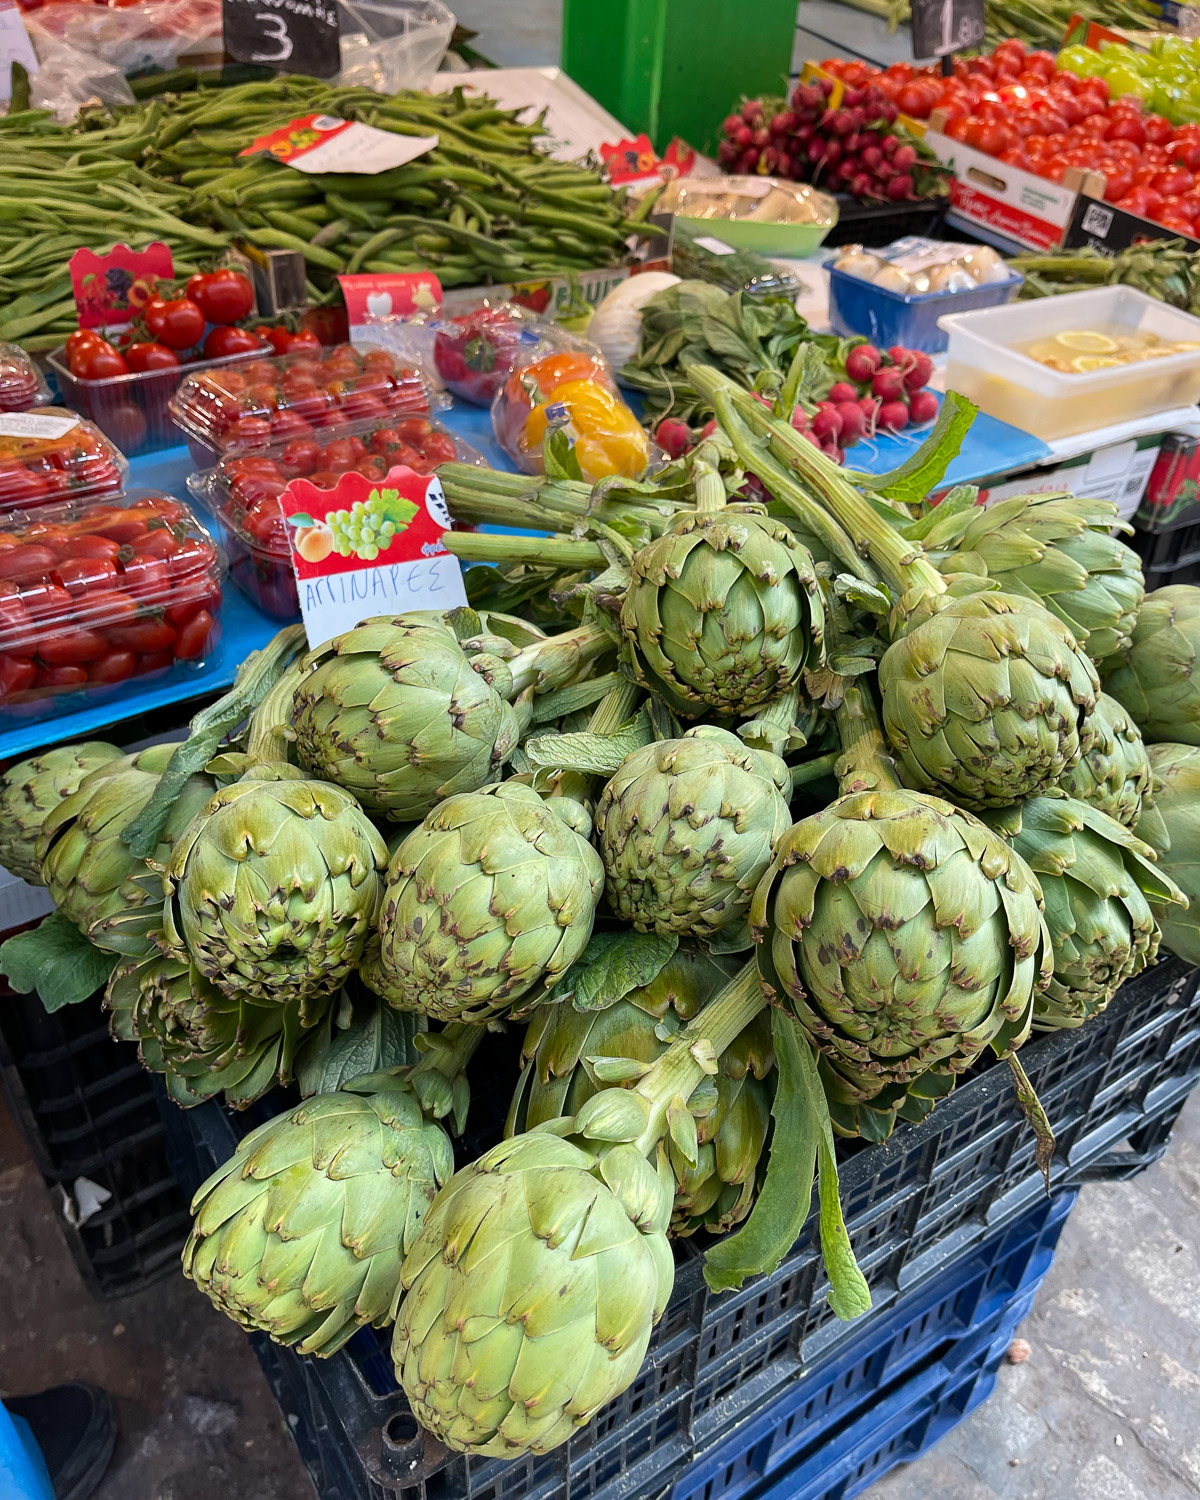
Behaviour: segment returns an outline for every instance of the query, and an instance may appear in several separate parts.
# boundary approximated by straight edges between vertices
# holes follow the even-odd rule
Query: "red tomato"
[[[249,279],[242,273],[228,267],[192,277],[187,283],[186,294],[197,304],[209,323],[216,325],[229,325],[249,316],[254,304],[254,293]],[[252,347],[260,347],[257,339]]]
[[[24,580],[40,579],[48,573],[56,561],[56,553],[49,547],[37,545],[20,545],[0,551],[0,579]]]
[[[135,452],[145,440],[147,432],[147,422],[144,414],[132,401],[126,400],[113,405],[105,414],[105,425],[113,440],[124,454]]]
[[[60,666],[45,666],[38,669],[36,681],[36,687],[67,688],[81,685],[88,680],[88,672],[83,666],[62,665]]]
[[[320,356],[322,348],[319,338],[311,330],[302,328],[291,334],[287,348],[284,352],[293,356]]]
[[[1157,170],[1154,174],[1151,186],[1165,198],[1177,197],[1190,191],[1194,185],[1195,179],[1193,174],[1184,167],[1168,167]]]
[[[99,558],[115,561],[121,548],[117,542],[105,536],[90,534],[83,534],[70,538],[69,555],[75,558]]]
[[[122,587],[137,599],[143,600],[152,599],[160,600],[169,597],[171,573],[167,562],[162,558],[135,553],[124,565]]]
[[[201,610],[180,632],[175,649],[176,657],[183,660],[197,660],[209,650],[214,623],[212,616],[205,610]]]
[[[33,686],[37,673],[32,661],[15,657],[10,654],[0,656],[0,701],[13,698]]]
[[[151,531],[137,542],[137,554],[142,557],[156,557],[167,560],[173,558],[180,549],[181,543],[168,529],[162,528]]]
[[[263,345],[257,334],[250,330],[220,325],[212,328],[204,339],[203,354],[206,359],[222,358],[238,354],[253,352],[261,349]]]
[[[279,462],[281,468],[291,477],[309,474],[314,471],[321,460],[321,447],[315,440],[302,438],[289,441],[281,452]]]
[[[1143,186],[1136,186],[1125,197],[1117,201],[1116,206],[1127,212],[1153,219],[1161,209],[1162,203],[1161,196],[1151,188]]]
[[[54,571],[54,578],[73,595],[81,594],[97,590],[108,590],[115,586],[117,575],[117,566],[114,561],[100,558],[81,557],[61,559]]]
[[[157,652],[139,655],[136,660],[135,675],[143,676],[164,671],[172,666],[175,659],[173,650],[165,650]]]
[[[101,659],[94,662],[89,671],[90,680],[97,683],[112,684],[126,680],[133,675],[136,667],[135,653],[128,650],[118,650],[109,652]]]
[[[148,300],[143,309],[143,319],[153,339],[177,351],[189,349],[198,343],[204,334],[205,316],[197,304],[189,296],[165,300],[156,296]]]
[[[312,427],[303,414],[293,408],[275,412],[270,419],[271,436],[274,441],[280,441],[310,437],[313,431]]]
[[[74,330],[66,339],[64,349],[70,368],[70,361],[75,352],[91,344],[106,342],[100,333],[93,329],[81,329]]]
[[[1172,140],[1174,133],[1173,127],[1169,121],[1160,115],[1151,113],[1145,116],[1143,122],[1147,141],[1151,144],[1165,146]]]
[[[1115,116],[1110,113],[1110,123],[1106,138],[1109,142],[1124,140],[1142,148],[1146,142],[1146,133],[1142,120],[1136,116],[1124,112]]]
[[[40,636],[37,642],[37,655],[39,660],[50,666],[75,665],[97,661],[107,653],[109,648],[105,635],[98,630],[86,628],[65,629],[60,633]]]
[[[1133,187],[1133,173],[1128,167],[1108,160],[1100,165],[1105,177],[1105,187],[1104,196],[1107,201],[1114,203],[1125,197]]]
[[[107,379],[128,373],[128,365],[117,349],[102,339],[97,338],[76,347],[68,357],[68,366],[72,375],[81,380],[94,380]]]
[[[163,619],[145,618],[129,624],[112,627],[106,631],[108,639],[115,647],[130,649],[138,653],[146,653],[169,650],[174,646],[177,636],[176,630]]]
[[[113,626],[127,623],[138,618],[140,614],[140,606],[129,594],[117,589],[109,591],[97,591],[73,600],[76,621],[92,623],[107,629]]]
[[[222,603],[221,591],[208,590],[203,593],[179,599],[165,611],[165,620],[178,631],[203,609],[215,615]]]
[[[448,433],[432,432],[421,445],[421,450],[425,459],[434,466],[455,460],[457,456],[457,450],[453,440]]]
[[[179,360],[175,351],[162,344],[151,342],[139,342],[128,345],[124,356],[127,367],[132,372],[138,372],[179,367]]]
[[[59,585],[49,581],[37,581],[21,586],[20,600],[35,621],[48,621],[70,619],[73,609],[73,603],[71,594]]]
[[[264,418],[252,416],[238,418],[229,429],[226,436],[231,443],[243,444],[249,447],[263,447],[270,440],[272,433],[272,424]]]

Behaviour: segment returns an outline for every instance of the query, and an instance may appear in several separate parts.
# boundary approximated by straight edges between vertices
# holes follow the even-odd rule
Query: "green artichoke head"
[[[997,592],[982,592],[930,601],[933,610],[891,644],[879,665],[879,683],[883,696],[883,721],[907,786],[945,796],[968,808],[1002,806],[1056,784],[1090,745],[1089,723],[1100,689],[1095,668],[1066,625],[1038,603]]]
[[[277,1084],[290,1083],[296,1051],[331,1004],[327,999],[259,1000],[243,994],[232,997],[208,981],[195,965],[156,951],[148,957],[122,960],[113,971],[105,996],[112,1032],[118,1039],[136,1042],[144,1067],[164,1077],[168,1093],[179,1106],[188,1107],[220,1094],[234,1108],[245,1108]]]
[[[755,886],[769,864],[774,847],[790,825],[791,773],[776,755],[748,747],[731,732],[712,726],[698,726],[676,740],[661,741],[630,753],[600,795],[596,819],[609,903],[618,915],[639,930],[706,938],[744,919]]]
[[[388,855],[383,840],[353,797],[330,783],[284,775],[279,779],[243,779],[214,794],[176,843],[168,868],[163,926],[167,951],[179,962],[189,961],[225,995],[283,1002],[334,994],[359,962],[377,913]]]
[[[673,1285],[674,1267],[666,1235],[671,1212],[671,1192],[635,1144],[597,1141],[578,1129],[567,1137],[541,1128],[504,1141],[455,1174],[436,1199],[404,1261],[392,1348],[397,1375],[417,1420],[447,1446],[472,1455],[509,1458],[548,1451],[564,1442],[634,1380]],[[601,1094],[588,1107],[600,1106],[609,1094]]]
[[[1053,975],[1044,992],[1035,999],[1034,1026],[1040,1030],[1054,1030],[1078,1026],[1106,1007],[1119,986],[1156,959],[1161,934],[1150,903],[1181,903],[1185,900],[1173,881],[1153,863],[1154,851],[1117,821],[1091,805],[1072,798],[1048,794],[985,815],[986,822],[1007,840],[1039,878],[1053,953]]]
[[[524,1066],[506,1128],[510,1135],[577,1112],[586,1101],[615,1081],[631,1086],[663,1053],[681,1026],[695,1017],[728,980],[737,965],[729,957],[717,958],[692,947],[679,947],[653,980],[604,1009],[580,1012],[567,1002],[537,1008],[524,1040]],[[676,1185],[671,1234],[690,1234],[700,1227],[721,1234],[746,1218],[754,1201],[759,1169],[770,1128],[774,1061],[769,1018],[761,1012],[719,1056],[717,1074],[697,1087],[687,1103],[696,1119],[698,1150],[690,1162],[670,1139],[661,1145]]]
[[[791,1009],[821,1053],[835,1128],[854,1134],[865,1117],[857,1106],[868,1102],[879,1117],[870,1123],[874,1134],[911,1089],[936,1098],[990,1046],[1000,1056],[1018,1047],[1031,1031],[1035,994],[1050,979],[1052,956],[1036,878],[1022,858],[980,820],[937,798],[909,791],[875,790],[850,793],[794,826],[779,844],[771,867],[756,891],[749,918],[757,939],[759,968],[768,990]]]
[[[676,713],[693,719],[712,713],[744,716],[777,698],[798,681],[805,667],[823,662],[824,611],[811,556],[784,525],[750,508],[734,506],[711,512],[688,512],[673,520],[663,534],[634,555],[631,580],[622,605],[621,622],[640,681],[664,698]]]
[[[1152,910],[1160,926],[1163,946],[1190,964],[1200,964],[1200,747],[1169,742],[1150,746],[1149,758],[1155,785],[1154,801],[1144,812],[1137,831],[1155,851],[1161,872],[1172,879],[1189,901],[1186,908],[1174,903],[1152,903]]]
[[[578,826],[584,810],[570,799],[562,799],[564,816],[527,785],[508,782],[447,798],[400,845],[391,861],[378,924],[379,942],[363,969],[367,982],[396,1008],[420,1012],[439,1020],[484,1021],[534,1003],[556,983],[587,946],[603,884],[603,865]]]
[[[1056,784],[1065,795],[1084,801],[1115,818],[1130,830],[1136,830],[1145,800],[1151,795],[1151,775],[1148,753],[1140,731],[1124,707],[1108,693],[1100,693],[1095,711],[1088,722],[1091,746]]]
[[[10,766],[0,779],[0,864],[30,884],[43,885],[41,865],[35,853],[36,844],[47,815],[73,793],[90,772],[121,757],[121,751],[115,746],[102,742],[86,742],[52,748]]]
[[[940,529],[937,520],[924,542],[945,574],[986,573],[1006,592],[1041,602],[1066,625],[1097,665],[1127,646],[1144,594],[1144,579],[1139,556],[1111,534],[1119,516],[1115,503],[1064,494],[1016,496],[950,516]],[[954,551],[943,552],[938,549],[943,532],[953,533]]]
[[[507,699],[512,682],[502,661],[489,655],[468,656],[441,615],[419,612],[398,617],[370,620],[309,653],[294,699],[296,748],[301,765],[310,773],[352,791],[364,808],[398,822],[419,820],[443,799],[460,791],[471,791],[493,780],[517,747],[520,721]]]
[[[330,1355],[364,1325],[382,1326],[389,1320],[402,1264],[437,1193],[453,1171],[452,1149],[446,1131],[423,1111],[416,1094],[403,1076],[375,1073],[355,1080],[336,1092],[317,1095],[257,1128],[242,1140],[235,1155],[200,1187],[192,1204],[194,1223],[183,1252],[183,1270],[219,1309],[248,1330],[260,1330],[303,1353]]]
[[[121,837],[150,798],[176,746],[163,743],[133,754],[104,762],[84,777],[75,791],[48,813],[35,849],[48,888],[57,905],[96,946],[115,952],[123,951],[119,940],[108,937],[107,924],[141,908],[151,909],[161,900],[162,882],[127,847]],[[165,865],[175,841],[213,792],[213,782],[203,775],[189,778],[171,811],[154,857],[155,866]]]
[[[1172,585],[1148,593],[1138,615],[1130,644],[1117,657],[1105,662],[1104,688],[1128,710],[1148,743],[1167,742],[1200,745],[1200,677],[1197,673],[1197,655],[1200,650],[1200,588],[1188,585]]]

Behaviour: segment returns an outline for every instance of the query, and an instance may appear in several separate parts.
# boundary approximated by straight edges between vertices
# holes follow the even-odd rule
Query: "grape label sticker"
[[[467,603],[459,562],[443,545],[442,536],[452,525],[439,479],[402,466],[393,467],[381,481],[353,471],[342,474],[333,488],[320,488],[304,477],[291,480],[281,496],[303,618],[310,645],[316,646],[371,616],[414,610],[447,610]]]

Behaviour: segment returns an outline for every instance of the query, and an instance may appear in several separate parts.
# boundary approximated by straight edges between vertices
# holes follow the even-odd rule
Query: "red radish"
[[[826,443],[821,446],[821,451],[836,464],[841,464],[844,459],[844,451],[834,443]]]
[[[816,134],[817,128],[815,124],[809,123],[805,123],[798,126],[793,133],[793,139],[797,142],[802,145],[806,144],[812,140]]]
[[[848,183],[854,176],[858,175],[858,167],[856,161],[850,157],[844,157],[837,165],[833,175],[837,182]]]
[[[848,382],[841,381],[836,383],[831,387],[827,399],[836,406],[846,402],[857,402],[858,398],[857,390]]]
[[[878,195],[874,179],[861,171],[849,180],[848,189],[852,196],[859,199],[867,199],[879,196]]]
[[[867,91],[861,88],[848,87],[844,90],[842,103],[845,108],[852,108],[860,106],[866,97]]]
[[[883,154],[878,145],[871,145],[864,148],[860,154],[863,165],[868,171],[876,172],[884,160]]]
[[[913,178],[909,174],[904,173],[891,179],[887,184],[885,191],[887,198],[894,201],[907,201],[915,197]]]
[[[776,170],[779,175],[785,178],[791,178],[792,174],[792,158],[787,152],[780,150],[777,154],[777,163]]]
[[[836,440],[840,437],[842,429],[842,420],[836,407],[828,403],[821,403],[811,421],[811,431],[818,441],[823,444],[827,441]]]
[[[774,146],[765,146],[762,150],[760,156],[760,170],[768,174],[773,173],[777,168],[779,154]]]
[[[798,123],[797,117],[793,111],[788,110],[776,114],[770,123],[769,128],[773,134],[782,135],[790,134],[796,127]]]
[[[908,425],[909,419],[909,410],[902,400],[892,400],[884,402],[879,411],[877,421],[878,427],[883,430],[898,432]]]
[[[733,141],[739,148],[744,149],[752,145],[753,133],[748,126],[742,125],[738,129],[732,136]]]
[[[909,399],[909,414],[913,423],[917,425],[922,425],[936,420],[939,408],[936,396],[931,390],[915,390]]]
[[[822,446],[810,428],[799,430],[800,436],[811,443],[816,448],[821,449]]]
[[[824,96],[820,89],[803,83],[797,85],[791,95],[791,103],[796,110],[817,108],[822,105]]]
[[[792,413],[790,421],[793,429],[799,432],[804,432],[808,430],[810,423],[808,414],[801,405],[796,405]]]
[[[698,440],[703,441],[713,436],[717,429],[717,422],[715,418],[709,421],[700,431],[698,435]]]
[[[865,423],[864,436],[873,437],[876,431],[878,411],[881,403],[875,397],[862,397],[857,404],[864,417]]]
[[[760,124],[764,116],[764,111],[761,102],[757,100],[749,100],[742,106],[741,115],[746,124],[755,127]]]
[[[725,119],[722,129],[725,135],[731,139],[735,138],[738,131],[742,128],[743,122],[742,118],[740,114],[732,114]]]
[[[873,394],[885,402],[902,401],[904,393],[903,375],[895,366],[878,369],[872,378],[871,384]]]
[[[752,144],[761,150],[769,144],[770,138],[769,131],[764,127],[760,126],[754,129],[752,139]]]
[[[845,448],[851,446],[860,440],[866,428],[866,416],[856,401],[838,402],[836,409],[842,423],[840,441]]]
[[[655,433],[655,438],[671,459],[678,459],[688,452],[695,445],[691,430],[684,421],[674,418],[666,418],[659,423]]]
[[[917,162],[917,153],[911,145],[904,144],[894,154],[892,158],[893,164],[902,171],[910,171]]]
[[[933,363],[927,354],[916,351],[910,351],[910,355],[913,362],[904,377],[905,388],[911,392],[917,392],[929,382],[933,372]]]
[[[869,383],[881,364],[881,354],[872,344],[864,343],[851,349],[845,359],[846,372],[850,380],[862,384]]]
[[[741,174],[745,175],[754,172],[759,158],[759,151],[753,147],[749,147],[743,152],[739,166]]]
[[[889,133],[882,138],[880,142],[880,147],[884,156],[891,158],[901,146],[899,138],[893,134]]]
[[[738,157],[739,149],[732,140],[722,140],[718,147],[718,161],[725,166],[731,166]]]

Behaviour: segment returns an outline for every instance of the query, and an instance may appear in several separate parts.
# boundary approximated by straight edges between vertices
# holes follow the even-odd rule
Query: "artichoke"
[[[1009,841],[1039,879],[1053,952],[1053,977],[1035,1002],[1034,1027],[1043,1031],[1076,1027],[1105,1008],[1119,986],[1155,960],[1161,934],[1149,902],[1172,903],[1185,899],[1172,881],[1152,863],[1154,851],[1114,819],[1084,802],[1062,796],[1041,796],[986,815],[987,823]]]
[[[476,1455],[511,1457],[555,1448],[633,1381],[673,1286],[674,1265],[666,1237],[672,1202],[667,1171],[650,1165],[664,1135],[688,1155],[696,1156],[695,1122],[683,1103],[762,1007],[763,995],[753,964],[747,964],[630,1089],[607,1089],[587,1099],[575,1116],[558,1119],[499,1144],[456,1174],[440,1193],[404,1263],[392,1350],[398,1377],[418,1421],[451,1448]]]
[[[398,1009],[421,1012],[440,1020],[482,1021],[511,1012],[519,1000],[531,1005],[559,979],[586,947],[603,884],[602,862],[580,829],[589,827],[585,811],[568,797],[545,801],[528,786],[509,782],[447,798],[400,845],[392,859],[379,918],[379,945],[363,969],[368,983]]]
[[[35,854],[35,846],[47,815],[76,790],[85,776],[102,765],[121,757],[121,751],[113,745],[96,741],[56,747],[10,766],[0,779],[0,864],[24,881],[34,885],[43,885],[41,865]]]
[[[924,544],[945,574],[980,573],[994,578],[1005,592],[1041,602],[1068,627],[1096,664],[1127,646],[1145,590],[1140,557],[1111,534],[1119,513],[1114,503],[1060,493],[1016,496],[956,513],[934,513],[932,526],[925,531]],[[954,551],[941,552],[948,543]]]
[[[528,1130],[558,1117],[577,1113],[584,1103],[614,1080],[608,1064],[633,1059],[624,1081],[631,1084],[661,1056],[680,1027],[696,1017],[730,977],[731,961],[714,959],[698,949],[680,947],[652,981],[602,1010],[581,1012],[566,1003],[543,1006],[534,1013],[524,1041],[524,1067],[506,1127],[508,1134]],[[721,1234],[746,1218],[754,1201],[758,1174],[770,1128],[774,1059],[768,1018],[761,1012],[720,1056],[717,1077],[697,1088],[688,1103],[697,1123],[698,1151],[694,1162],[668,1142],[667,1156],[676,1184],[671,1233],[687,1235],[702,1227]]]
[[[823,662],[824,611],[811,556],[784,525],[748,507],[735,506],[709,511],[702,509],[674,518],[664,533],[634,554],[631,579],[621,608],[621,626],[628,640],[639,680],[666,700],[676,713],[693,719],[709,713],[744,716],[775,699],[796,683],[807,666]]]
[[[193,961],[200,972],[228,996],[283,1001],[333,994],[358,964],[377,913],[387,855],[385,843],[355,800],[338,786],[287,774],[290,768],[265,769],[217,792],[178,839],[168,866],[163,927],[167,952],[180,962]]]
[[[1000,1056],[1020,1045],[1030,1032],[1036,990],[1049,979],[1052,957],[1036,879],[1023,860],[994,832],[970,814],[927,794],[885,788],[842,795],[833,805],[795,825],[779,844],[770,869],[756,891],[750,914],[767,991],[790,1007],[822,1055],[834,1127],[844,1134],[886,1135],[910,1088],[918,1098],[936,1098],[990,1046]]]
[[[1131,643],[1115,661],[1106,662],[1104,688],[1128,710],[1148,743],[1169,742],[1200,745],[1200,677],[1196,673],[1197,655],[1200,650],[1200,588],[1187,585],[1171,585],[1148,594],[1139,612]]]
[[[778,756],[746,747],[736,736],[720,728],[699,725],[679,739],[652,744],[627,755],[603,791],[595,814],[609,901],[615,913],[639,930],[707,938],[745,917],[754,887],[769,863],[775,845],[789,827],[790,771]]]
[[[1161,872],[1176,883],[1189,902],[1186,909],[1178,904],[1154,904],[1152,908],[1160,927],[1164,946],[1190,964],[1200,964],[1200,748],[1181,744],[1166,743],[1150,746],[1149,759],[1155,782],[1155,802],[1145,810],[1137,831],[1156,852]]]
[[[1151,793],[1150,763],[1141,732],[1121,704],[1107,693],[1100,693],[1095,710],[1088,722],[1091,741],[1090,747],[1056,784],[1065,795],[1082,800],[1115,818],[1131,830],[1136,829],[1145,802]]]
[[[35,851],[48,889],[60,910],[99,947],[121,952],[121,943],[107,934],[107,922],[141,908],[151,909],[161,898],[161,881],[149,875],[146,863],[133,855],[121,837],[150,798],[176,746],[167,743],[103,763],[84,778],[75,791],[47,814]],[[172,808],[154,857],[159,865],[167,862],[173,843],[212,793],[213,783],[198,774],[189,778]]]
[[[517,748],[523,719],[508,701],[531,689],[543,690],[569,680],[612,641],[604,631],[587,626],[561,637],[539,639],[507,660],[489,648],[506,643],[490,636],[484,649],[467,651],[441,615],[419,612],[390,619],[372,619],[320,647],[305,658],[305,673],[296,689],[294,725],[298,758],[305,769],[352,792],[366,810],[398,822],[419,820],[446,797],[491,783]]]
[[[195,1223],[183,1250],[183,1270],[220,1310],[248,1330],[262,1330],[276,1341],[320,1356],[334,1353],[363,1325],[383,1326],[388,1320],[404,1259],[439,1188],[454,1169],[451,1144],[435,1113],[425,1108],[409,1074],[386,1072],[361,1076],[335,1092],[317,1095],[245,1136],[237,1150],[197,1191],[192,1206]]]
[[[143,1066],[164,1077],[167,1091],[176,1104],[186,1108],[223,1093],[225,1102],[236,1109],[248,1106],[276,1084],[290,1083],[297,1051],[329,1007],[329,1000],[259,1000],[244,994],[230,996],[207,981],[193,964],[156,952],[146,958],[124,960],[112,971],[105,998],[114,1037],[137,1043]]]
[[[1096,670],[1067,627],[1040,604],[992,592],[933,601],[933,611],[892,642],[879,666],[884,723],[906,785],[945,796],[968,808],[1002,806],[1055,785],[1091,745],[1089,722],[1100,691]]]

